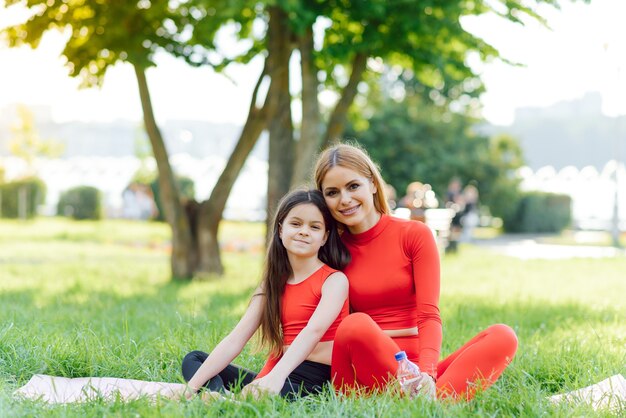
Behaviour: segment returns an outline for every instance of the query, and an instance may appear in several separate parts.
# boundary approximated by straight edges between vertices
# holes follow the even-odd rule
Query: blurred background
[[[168,221],[176,235],[176,216],[183,216],[193,232],[204,219],[217,226],[221,219],[263,221],[279,197],[291,187],[306,182],[317,150],[340,139],[361,143],[380,165],[398,215],[424,220],[427,209],[450,209],[468,225],[512,232],[606,231],[618,246],[620,231],[626,230],[626,141],[626,29],[619,17],[626,15],[626,3],[620,0],[566,1],[464,1],[425,6],[420,1],[314,2],[141,1],[125,5],[86,1],[83,5],[49,0],[29,2],[0,1],[0,216],[11,218],[58,215],[79,218],[120,218]],[[204,268],[213,271],[216,263],[205,262]]]

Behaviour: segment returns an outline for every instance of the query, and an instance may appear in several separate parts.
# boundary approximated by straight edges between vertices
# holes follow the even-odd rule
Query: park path
[[[521,259],[549,259],[594,258],[606,258],[611,257],[626,256],[626,250],[609,246],[591,245],[566,245],[542,243],[541,240],[546,235],[520,234],[504,234],[495,238],[487,239],[474,240],[472,244],[488,249],[497,253]]]

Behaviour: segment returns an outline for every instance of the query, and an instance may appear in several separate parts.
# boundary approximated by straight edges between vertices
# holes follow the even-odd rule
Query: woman
[[[420,391],[428,396],[449,397],[471,399],[478,388],[485,389],[495,382],[512,359],[517,349],[517,337],[510,327],[500,324],[487,328],[445,359],[439,361],[442,338],[442,328],[439,310],[440,271],[439,255],[432,232],[424,223],[391,218],[384,192],[384,183],[378,170],[366,153],[355,146],[340,144],[326,150],[319,156],[315,170],[315,181],[318,189],[322,192],[332,215],[344,228],[342,239],[351,253],[352,261],[344,270],[350,282],[349,298],[353,314],[343,320],[336,332],[331,373],[339,390],[344,391],[365,387],[369,390],[379,390],[387,385],[398,367],[393,354],[401,350],[406,351],[410,360],[419,365],[422,375]]]
[[[286,195],[279,205],[273,224],[273,232],[266,258],[263,278],[245,313],[232,332],[219,343],[210,354],[199,351],[190,352],[183,361],[182,371],[189,388],[188,399],[204,386],[212,392],[223,392],[244,386],[244,392],[278,394],[289,399],[319,392],[325,384],[330,382],[330,365],[333,341],[337,325],[348,315],[348,281],[340,270],[351,260],[349,254],[339,238],[334,220],[330,214],[319,190],[297,190]],[[261,332],[261,342],[270,350],[270,357],[258,375],[230,363],[241,351],[259,327]]]

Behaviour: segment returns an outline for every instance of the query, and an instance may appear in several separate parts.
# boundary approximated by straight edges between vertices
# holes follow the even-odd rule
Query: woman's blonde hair
[[[314,172],[314,178],[317,189],[323,192],[322,187],[323,180],[330,169],[337,166],[350,169],[371,180],[376,188],[376,192],[374,195],[374,205],[377,211],[382,214],[390,214],[390,208],[387,201],[385,191],[385,183],[378,168],[373,162],[365,150],[356,145],[350,144],[337,144],[326,149],[318,156]]]

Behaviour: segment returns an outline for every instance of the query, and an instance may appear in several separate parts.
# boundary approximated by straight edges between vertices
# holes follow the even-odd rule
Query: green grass
[[[221,232],[227,274],[224,278],[198,282],[173,282],[169,280],[168,228],[161,224],[118,221],[75,222],[59,219],[42,219],[30,222],[0,221],[0,416],[301,416],[343,416],[382,417],[415,416],[610,416],[609,412],[595,412],[584,405],[550,405],[545,396],[592,384],[617,373],[626,374],[626,279],[626,258],[543,261],[521,261],[464,245],[458,255],[443,258],[441,309],[444,326],[443,355],[447,355],[486,326],[500,322],[510,324],[517,331],[521,345],[515,360],[497,383],[470,403],[427,403],[400,399],[388,394],[366,398],[337,398],[331,393],[293,403],[274,398],[236,403],[158,400],[155,404],[145,399],[126,403],[97,400],[91,403],[48,406],[43,403],[13,399],[12,392],[37,373],[70,377],[101,376],[180,382],[180,362],[185,353],[196,348],[208,351],[232,328],[247,306],[248,298],[259,277],[263,254],[261,246],[264,227],[258,224],[226,223]],[[252,369],[260,369],[265,356],[247,348],[236,361]]]

